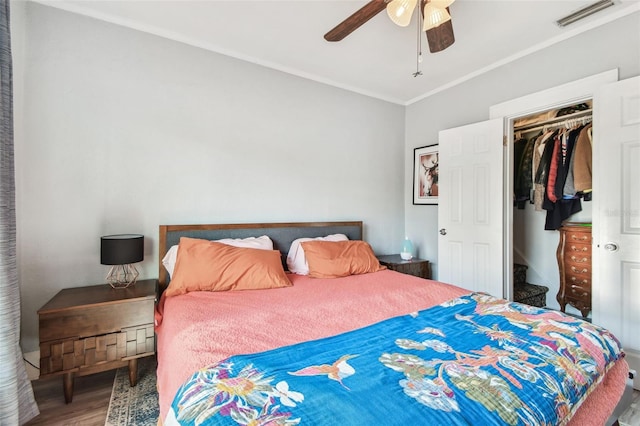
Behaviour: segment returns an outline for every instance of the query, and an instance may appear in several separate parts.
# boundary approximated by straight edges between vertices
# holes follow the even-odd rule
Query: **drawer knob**
[[[579,247],[574,245],[570,246],[570,247],[572,251],[578,251],[587,252],[589,248],[587,247]]]
[[[577,295],[581,297],[585,297],[588,296],[588,293],[586,292],[579,293],[578,289],[574,288],[571,289],[571,290],[574,295]]]
[[[571,260],[579,262],[585,262],[589,259],[588,258],[584,257],[583,258],[579,258],[574,255],[572,255],[571,258]]]
[[[582,281],[581,279],[581,284],[583,285],[587,285],[589,281],[585,279],[583,279]],[[579,280],[577,278],[572,276],[571,279],[572,282],[575,283]]]
[[[584,268],[583,269],[579,269],[574,266],[571,266],[571,270],[574,272],[580,273],[584,273],[588,272],[588,269]]]

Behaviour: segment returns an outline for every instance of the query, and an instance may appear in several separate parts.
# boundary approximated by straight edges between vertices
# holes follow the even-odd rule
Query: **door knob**
[[[611,242],[604,244],[604,249],[608,251],[614,252],[618,250],[619,248],[617,244],[612,242]]]
[[[446,235],[447,233],[446,229],[443,228],[439,230],[439,233],[442,235]]]

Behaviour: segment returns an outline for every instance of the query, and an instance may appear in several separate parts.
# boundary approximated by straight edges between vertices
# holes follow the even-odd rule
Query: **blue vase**
[[[407,238],[409,237],[405,237],[405,240],[403,241],[402,248],[400,255],[403,260],[411,260],[413,257],[413,246],[412,242]]]

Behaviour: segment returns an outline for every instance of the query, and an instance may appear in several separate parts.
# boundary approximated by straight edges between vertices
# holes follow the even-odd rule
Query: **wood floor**
[[[62,377],[37,380],[32,382],[35,397],[40,410],[40,415],[28,423],[27,426],[43,425],[52,426],[104,426],[115,375],[115,370],[76,378],[73,400],[72,404],[65,404],[63,394]],[[632,405],[633,415],[628,417],[625,426],[640,426],[640,391],[634,391],[634,401]]]
[[[32,381],[34,393],[41,414],[27,424],[29,426],[41,425],[54,426],[104,426],[116,371],[112,370],[101,373],[76,378],[72,403],[65,404],[63,392],[62,376]]]
[[[620,418],[619,426],[640,426],[640,391],[634,390],[633,396],[633,400],[630,406]]]

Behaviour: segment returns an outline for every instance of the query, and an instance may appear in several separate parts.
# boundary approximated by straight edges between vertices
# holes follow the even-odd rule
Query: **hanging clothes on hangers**
[[[572,154],[570,158],[570,163],[567,177],[563,193],[565,198],[579,197],[579,193],[589,193],[591,190],[591,165],[592,161],[591,154],[591,145],[590,136],[592,127],[592,123],[588,123],[582,129],[575,142]],[[578,185],[576,188],[575,179],[576,168],[578,173]],[[587,202],[587,197],[584,197]]]
[[[547,186],[546,196],[543,206],[547,213],[545,224],[545,230],[555,230],[560,228],[563,221],[582,210],[581,201],[579,197],[564,198],[564,189],[571,162],[571,158],[576,140],[582,129],[582,126],[564,131],[555,136],[554,147]]]
[[[546,177],[537,178],[538,173],[545,148],[547,143],[552,142],[555,134],[554,130],[547,130],[541,137],[537,139],[534,146],[532,170],[532,175],[533,189],[531,199],[534,205],[536,211],[541,211],[543,210],[542,206],[544,198],[544,193],[546,182]]]
[[[567,131],[565,131],[561,140],[561,149],[558,168],[559,172],[554,191],[557,199],[567,199],[576,198],[576,194],[574,190],[571,194],[565,193],[566,184],[569,177],[573,178],[573,173],[572,166],[574,162],[573,151],[577,139],[582,130],[583,126],[578,127]]]
[[[558,230],[563,221],[582,210],[581,199],[590,201],[591,179],[591,103],[582,103],[558,110],[553,118],[548,117],[548,113],[524,118],[520,127],[514,127],[516,138],[514,149],[514,206],[524,210],[527,199],[537,211],[546,211],[545,230]],[[530,119],[546,117],[543,122]]]
[[[559,153],[560,151],[561,139],[564,135],[561,133],[557,133],[554,138],[552,153],[550,158],[548,175],[547,176],[546,190],[545,195],[547,200],[554,204],[557,200],[554,189],[555,187],[558,171]],[[551,209],[547,206],[547,207],[542,206],[547,210]]]
[[[515,147],[514,158],[519,158],[517,165],[516,172],[514,178],[514,183],[515,203],[518,209],[524,209],[526,201],[530,200],[532,185],[533,183],[531,178],[532,174],[532,167],[533,151],[536,140],[540,136],[536,136],[529,139],[521,139],[518,141],[518,146]],[[515,157],[517,153],[520,157]]]
[[[540,186],[542,199],[540,201],[542,206],[546,192],[547,182],[552,160],[556,137],[558,133],[557,130],[551,133],[544,144],[544,149],[536,172],[535,183]]]
[[[583,129],[576,142],[575,152],[574,155],[575,159],[573,168],[575,192],[591,193],[592,187],[592,123],[590,123]]]
[[[514,173],[513,177],[514,187],[514,204],[517,208],[522,209],[524,208],[524,202],[527,200],[522,195],[519,187],[521,179],[521,175],[522,159],[528,140],[522,137],[518,137],[514,142]]]

